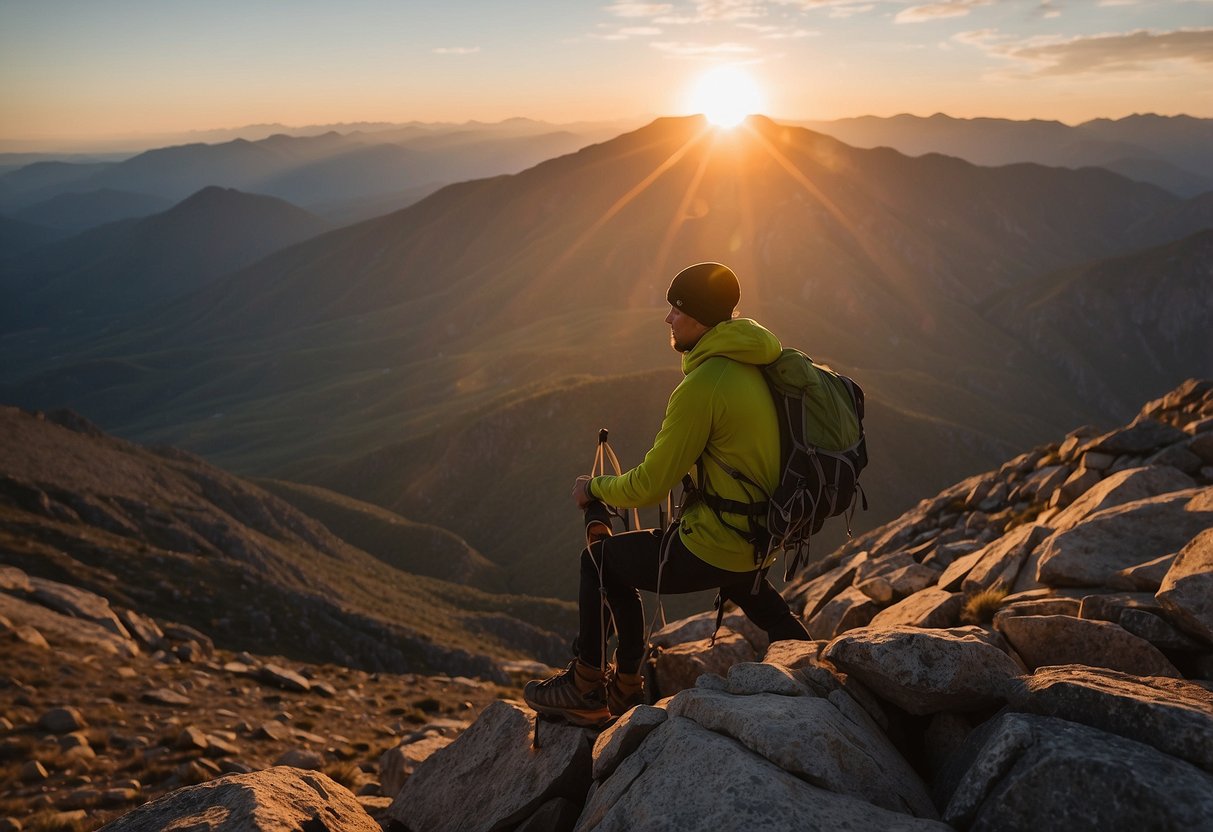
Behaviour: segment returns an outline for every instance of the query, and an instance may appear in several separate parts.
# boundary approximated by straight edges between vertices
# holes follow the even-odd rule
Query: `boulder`
[[[890,574],[917,564],[910,553],[902,551],[892,553],[866,559],[858,563],[853,584],[858,585],[875,577]]]
[[[324,754],[314,750],[302,748],[294,748],[286,751],[275,761],[274,766],[285,766],[298,769],[319,770],[324,767],[326,760]]]
[[[968,574],[983,556],[984,547],[955,559],[942,573],[936,585],[940,589],[951,591],[958,590]]]
[[[1157,592],[1171,565],[1174,561],[1176,554],[1167,554],[1141,564],[1123,569],[1115,573],[1107,579],[1107,584],[1110,588],[1130,591],[1142,591]]]
[[[12,566],[0,565],[0,592],[22,595],[33,593],[33,587],[27,574],[22,570]]]
[[[1166,447],[1146,458],[1146,465],[1165,465],[1173,467],[1190,475],[1196,475],[1204,464],[1201,457],[1182,444],[1177,444]]]
[[[594,790],[579,819],[576,830],[603,832],[630,832],[641,828],[650,832],[719,832],[728,828],[796,832],[808,829],[846,829],[858,832],[929,830],[947,831],[949,827],[932,820],[915,818],[874,806],[868,802],[820,789],[779,768],[731,738],[721,736],[685,718],[671,718],[652,732],[642,745]]]
[[[1021,567],[1027,557],[1050,532],[1046,526],[1034,524],[1025,524],[1017,527],[979,551],[979,556],[960,586],[966,594],[974,594],[983,590],[999,587],[1009,590],[1015,582]]]
[[[533,815],[545,802],[560,796],[580,804],[591,781],[591,735],[584,729],[545,720],[539,727],[539,748],[532,748],[536,716],[527,708],[500,700],[489,705],[475,722],[451,744],[431,755],[409,778],[386,814],[409,828],[437,832],[459,830],[481,832],[512,827]]]
[[[73,707],[62,707],[51,709],[43,713],[39,718],[37,724],[39,728],[50,733],[60,735],[79,731],[87,726],[87,722],[79,710]]]
[[[286,690],[301,692],[306,692],[310,690],[311,686],[308,680],[298,673],[274,664],[266,664],[257,671],[256,678],[265,683]]]
[[[816,639],[830,639],[843,632],[867,625],[881,607],[856,587],[852,586],[842,591],[827,603],[808,621],[807,625],[810,635]]]
[[[153,619],[126,608],[118,608],[116,612],[117,616],[131,636],[141,644],[151,650],[162,649],[165,645],[163,632]]]
[[[1100,482],[1102,475],[1100,471],[1093,468],[1081,466],[1057,488],[1050,500],[1050,505],[1068,506],[1094,486]]]
[[[1101,586],[1117,571],[1146,562],[1166,553],[1176,551],[1200,532],[1213,526],[1213,487],[1189,490],[1140,500],[1098,512],[1071,529],[1055,533],[1043,545],[1036,578],[1045,584],[1068,586]]]
[[[1213,777],[1188,763],[1162,753],[1151,747],[1086,726],[1055,718],[1008,712],[974,732],[966,746],[972,760],[945,808],[944,820],[960,829],[1011,832],[1036,832],[1047,829],[1064,829],[1068,832],[1120,830],[1185,830],[1203,828],[1213,813]]]
[[[679,645],[705,641],[711,638],[713,632],[716,628],[716,612],[711,610],[673,622],[651,635],[650,642],[653,646],[665,649]],[[757,653],[766,649],[768,642],[767,634],[755,624],[739,609],[727,610],[721,622],[721,633],[717,634],[718,641],[725,628],[743,637]]]
[[[47,607],[68,616],[93,622],[123,639],[130,641],[131,637],[105,598],[80,588],[32,576],[29,580],[33,590],[31,598]]]
[[[766,693],[789,696],[815,695],[815,689],[806,683],[802,675],[786,667],[771,663],[759,662],[738,663],[729,669],[723,690],[733,695],[738,696]]]
[[[769,663],[776,664],[792,669],[816,664],[822,650],[828,642],[824,640],[785,640],[772,643],[768,648],[762,660]]]
[[[1151,418],[1140,418],[1130,425],[1113,431],[1091,442],[1088,449],[1118,455],[1132,454],[1137,455],[1148,454],[1162,447],[1184,441],[1189,437],[1181,430],[1173,426]]]
[[[1010,705],[1013,709],[1078,722],[1152,746],[1165,753],[1187,761],[1212,774],[1213,767],[1213,693],[1198,685],[1186,681],[1156,677],[1140,677],[1111,670],[1074,665],[1042,668],[1026,679],[1024,686],[1011,697]]]
[[[1017,601],[1002,607],[994,614],[993,624],[996,629],[1001,631],[1000,620],[1008,617],[1024,615],[1068,615],[1077,617],[1081,608],[1081,599],[1066,597],[1050,597],[1029,600]]]
[[[811,619],[823,605],[844,589],[851,585],[861,558],[852,556],[836,567],[816,577],[788,593],[788,603],[793,606],[801,604],[801,616],[806,620]]]
[[[929,587],[913,594],[878,613],[869,624],[873,627],[896,626],[900,625],[929,628],[945,628],[956,624],[965,599],[961,593],[945,591],[936,587]]]
[[[981,708],[1003,701],[1021,670],[1006,653],[974,635],[956,635],[944,630],[927,630],[908,627],[862,629],[839,636],[824,650],[823,657],[845,672],[855,677],[879,696],[914,714],[927,714],[944,710],[961,711]]]
[[[0,592],[0,616],[12,621],[15,626],[33,627],[52,645],[76,644],[95,649],[106,654],[131,657],[139,654],[138,646],[128,638],[123,637],[91,621],[71,617],[34,602]]]
[[[1076,664],[1107,668],[1137,675],[1180,677],[1179,672],[1157,648],[1114,623],[1081,619],[1066,615],[1045,615],[1041,616],[1017,616],[1000,619],[1000,631],[1030,669],[1046,666]]]
[[[698,677],[708,672],[723,676],[734,663],[755,661],[757,654],[750,642],[730,629],[721,627],[714,644],[710,644],[708,639],[681,644],[656,652],[653,659],[655,666],[656,688],[659,696],[668,696],[687,688],[693,687]]]
[[[881,604],[906,597],[936,583],[940,575],[940,570],[914,562],[856,584],[855,586],[869,597]]]
[[[1126,608],[1121,611],[1117,623],[1127,631],[1149,642],[1162,650],[1193,652],[1200,652],[1206,650],[1206,646],[1196,639],[1182,632],[1165,619],[1151,612],[1142,609]]]
[[[143,692],[140,696],[140,700],[150,704],[174,707],[188,707],[193,703],[188,696],[166,688],[160,688]]]
[[[1120,505],[1173,492],[1187,490],[1196,486],[1195,481],[1184,473],[1168,466],[1150,466],[1124,470],[1113,474],[1089,489],[1062,512],[1054,516],[1049,524],[1055,531],[1063,531],[1079,524],[1087,517],[1104,510]]]
[[[1118,622],[1123,611],[1129,609],[1139,609],[1149,611],[1159,611],[1161,606],[1152,593],[1120,592],[1122,593],[1103,593],[1084,596],[1081,600],[1078,617],[1085,619]]]
[[[431,734],[410,742],[404,742],[382,753],[378,762],[380,785],[380,793],[385,796],[394,798],[402,788],[408,777],[412,775],[416,768],[434,753],[453,742],[453,738],[435,734]]]
[[[781,769],[835,793],[855,797],[890,810],[923,817],[937,817],[937,812],[921,781],[880,730],[869,720],[853,721],[828,700],[812,696],[787,696],[770,693],[735,696],[724,692],[699,689],[684,691],[673,698],[668,706],[669,718],[684,717],[713,732],[732,738]]]
[[[639,705],[628,711],[599,735],[593,747],[593,757],[592,774],[594,780],[602,780],[609,776],[622,761],[635,750],[652,731],[669,717],[665,708],[646,705]]]
[[[218,832],[222,830],[257,830],[261,832],[292,832],[323,829],[327,832],[380,832],[380,828],[349,791],[322,773],[274,766],[266,770],[228,776],[172,792],[117,819],[102,828],[108,832],[158,832],[165,829],[188,829],[192,832]]]
[[[1156,597],[1169,615],[1179,626],[1207,642],[1213,644],[1213,525],[1190,540],[1179,552],[1164,578]]]

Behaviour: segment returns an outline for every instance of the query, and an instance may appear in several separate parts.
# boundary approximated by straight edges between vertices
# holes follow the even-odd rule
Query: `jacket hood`
[[[682,356],[682,369],[685,376],[712,356],[723,356],[745,364],[761,365],[770,363],[780,356],[782,348],[781,343],[775,335],[753,320],[745,318],[739,318],[719,323],[703,335],[693,349]]]

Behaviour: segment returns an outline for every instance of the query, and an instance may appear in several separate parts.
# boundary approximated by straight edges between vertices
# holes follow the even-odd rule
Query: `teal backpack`
[[[785,349],[775,361],[761,368],[775,403],[779,423],[782,473],[773,494],[766,494],[758,484],[705,451],[705,455],[734,478],[745,483],[767,498],[753,502],[727,500],[700,490],[699,496],[719,515],[725,512],[747,516],[747,529],[729,525],[754,546],[756,563],[761,566],[774,551],[785,551],[785,581],[791,579],[808,558],[811,535],[819,531],[827,518],[853,512],[858,497],[867,511],[867,499],[857,479],[868,461],[863,425],[865,396],[858,384],[794,349]]]

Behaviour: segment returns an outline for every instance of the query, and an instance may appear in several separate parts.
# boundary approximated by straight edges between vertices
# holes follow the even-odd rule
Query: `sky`
[[[522,116],[560,123],[687,114],[698,105],[690,92],[705,72],[724,65],[742,67],[761,91],[763,113],[782,120],[807,120],[904,113],[1054,119],[1068,123],[1147,112],[1213,117],[1213,0],[896,0],[673,0],[653,3],[567,0],[122,0],[0,0],[0,139],[52,146],[265,123],[292,125],[371,122],[498,120]]]

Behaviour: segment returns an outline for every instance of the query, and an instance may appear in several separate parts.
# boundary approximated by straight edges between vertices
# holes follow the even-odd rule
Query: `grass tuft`
[[[960,621],[965,624],[972,624],[985,625],[991,623],[995,614],[1008,594],[1008,589],[1000,585],[980,591],[967,598],[960,614]]]

